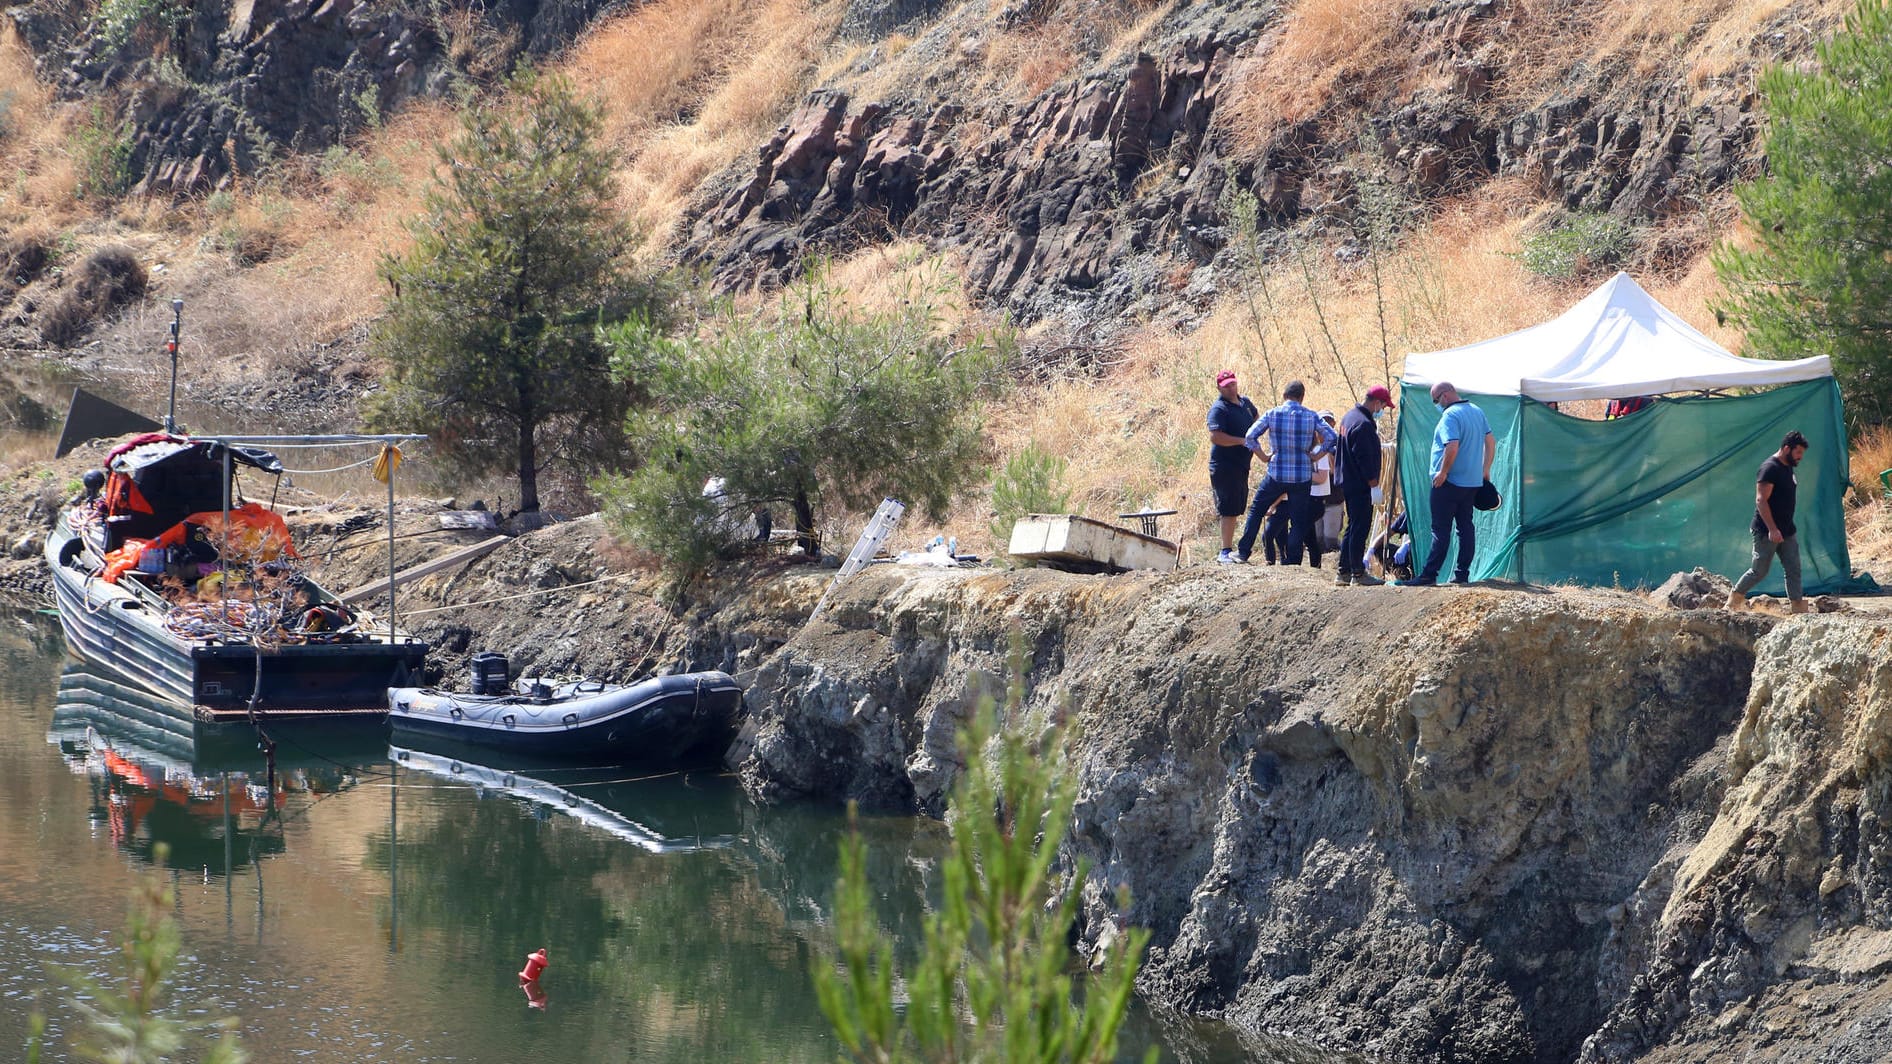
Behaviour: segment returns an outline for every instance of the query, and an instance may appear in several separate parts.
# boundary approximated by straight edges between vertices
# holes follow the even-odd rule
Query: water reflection
[[[754,807],[731,778],[709,771],[645,774],[493,760],[492,752],[388,746],[385,730],[265,728],[275,745],[274,785],[255,729],[196,725],[186,714],[61,660],[57,642],[20,628],[0,629],[0,951],[26,960],[0,972],[0,1059],[24,1041],[25,998],[57,986],[48,965],[104,972],[132,878],[163,841],[189,958],[181,979],[193,1001],[213,1000],[239,1019],[252,1059],[381,1061],[834,1060],[838,1049],[817,1008],[809,970],[827,954],[842,816],[831,807]],[[936,897],[944,836],[939,824],[902,817],[865,817],[871,878],[879,892],[878,918],[910,948],[919,941],[928,897]],[[1289,1060],[1240,1044],[1222,1027],[1138,1013],[1125,1052],[1160,1043],[1168,1060]],[[525,955],[545,947],[551,960],[536,987],[518,982]],[[47,998],[55,1034],[75,1017]]]
[[[390,746],[387,757],[399,768],[465,784],[481,799],[502,796],[526,803],[538,818],[558,813],[652,853],[672,853],[731,846],[741,823],[733,804],[728,804],[721,824],[704,803],[691,799],[679,801],[678,781],[688,777],[669,772],[628,776],[622,766],[586,767],[498,759],[498,764],[476,764],[469,755],[495,761],[492,750],[473,754],[447,745],[436,749]]]
[[[46,741],[56,747],[69,768],[89,781],[88,821],[120,848],[152,864],[159,843],[168,848],[166,867],[226,876],[283,850],[285,840],[277,822],[292,796],[315,798],[348,790],[360,782],[354,764],[380,751],[380,729],[273,726],[267,734],[249,726],[196,722],[188,708],[119,682],[88,666],[68,660],[62,668]],[[265,736],[276,745],[273,767],[259,746]]]

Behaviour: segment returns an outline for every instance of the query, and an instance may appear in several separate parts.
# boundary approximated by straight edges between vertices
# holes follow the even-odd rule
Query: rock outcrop
[[[1506,59],[1514,37],[1532,31],[1529,11],[1506,0],[1450,0],[1414,12],[1405,28],[1411,54],[1381,79],[1349,88],[1331,120],[1309,119],[1275,132],[1262,148],[1240,144],[1220,115],[1243,61],[1278,28],[1279,5],[1225,1],[1180,7],[1148,34],[1149,50],[1104,63],[1025,102],[919,91],[899,98],[858,99],[838,86],[817,91],[698,215],[684,252],[729,286],[782,281],[810,255],[907,235],[963,256],[969,291],[1027,321],[1076,312],[1091,319],[1117,312],[1180,316],[1215,293],[1214,267],[1230,266],[1226,195],[1235,188],[1254,194],[1264,229],[1285,229],[1318,219],[1339,224],[1343,237],[1356,225],[1359,183],[1369,175],[1412,203],[1469,190],[1496,176],[1524,177],[1543,196],[1572,210],[1609,211],[1636,223],[1658,220],[1695,206],[1758,163],[1755,116],[1744,78],[1642,82],[1606,68],[1575,70],[1560,93],[1534,103],[1495,95],[1492,87],[1514,73]],[[1808,51],[1810,26],[1785,18],[1759,38],[1755,64]],[[965,27],[943,19],[912,48],[938,50]],[[1058,18],[1048,3],[1028,17]]]
[[[180,5],[181,17],[171,18],[165,5],[151,5],[135,22],[115,28],[107,20],[132,16],[130,5],[94,11],[59,0],[38,0],[7,11],[47,75],[68,95],[123,99],[122,112],[108,116],[125,139],[122,180],[136,193],[184,196],[219,186],[233,174],[252,173],[287,152],[320,152],[417,97],[445,95],[455,78],[487,78],[506,72],[520,57],[543,56],[568,43],[605,5],[605,0],[513,0],[481,5],[405,5],[353,0],[239,0],[233,3]]]
[[[749,688],[753,730],[738,753],[746,786],[766,798],[821,794],[937,810],[957,764],[951,735],[978,696],[998,689],[1013,628],[1032,652],[1028,710],[1042,715],[1069,698],[1081,727],[1076,759],[1083,786],[1069,855],[1091,860],[1083,937],[1092,943],[1120,914],[1155,933],[1142,987],[1155,1001],[1238,1025],[1404,1061],[1708,1060],[1781,1037],[1824,1060],[1884,1059],[1888,900],[1878,826],[1892,791],[1875,653],[1892,626],[1839,617],[1775,618],[1659,608],[1627,594],[1333,591],[1291,570],[1085,577],[1045,572],[912,575],[870,570],[767,662]],[[1135,898],[1127,914],[1115,911],[1121,887]],[[1822,1019],[1795,1009],[1812,995]]]

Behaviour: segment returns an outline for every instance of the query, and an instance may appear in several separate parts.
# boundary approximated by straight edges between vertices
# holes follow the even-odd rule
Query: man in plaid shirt
[[[1246,433],[1244,444],[1268,462],[1266,474],[1253,497],[1237,547],[1238,560],[1247,563],[1265,513],[1285,495],[1290,521],[1284,565],[1300,565],[1304,545],[1311,533],[1306,502],[1311,488],[1314,459],[1335,449],[1339,440],[1335,432],[1301,402],[1305,395],[1304,385],[1298,380],[1290,382],[1283,391],[1283,402],[1258,418]],[[1273,446],[1272,456],[1263,452],[1260,437],[1267,433]]]

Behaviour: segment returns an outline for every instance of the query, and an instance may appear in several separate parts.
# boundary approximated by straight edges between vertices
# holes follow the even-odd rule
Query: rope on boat
[[[281,471],[286,474],[301,475],[321,475],[341,472],[375,464],[379,459],[379,454],[362,460],[331,468],[310,470],[285,468]]]

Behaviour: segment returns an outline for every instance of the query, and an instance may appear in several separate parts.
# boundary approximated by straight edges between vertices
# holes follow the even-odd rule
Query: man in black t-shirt
[[[1757,476],[1756,511],[1750,527],[1754,543],[1751,565],[1728,595],[1727,608],[1733,610],[1745,609],[1747,592],[1767,575],[1774,556],[1780,557],[1792,613],[1806,613],[1808,608],[1803,597],[1800,562],[1794,521],[1797,487],[1794,471],[1807,450],[1807,441],[1799,431],[1791,431],[1786,434],[1778,451],[1762,463]]]
[[[1252,455],[1244,443],[1244,435],[1259,416],[1258,410],[1251,400],[1240,393],[1235,373],[1225,369],[1215,377],[1219,395],[1207,414],[1207,427],[1212,446],[1209,455],[1210,482],[1220,523],[1222,545],[1217,560],[1220,564],[1239,561],[1233,549],[1237,521],[1245,511],[1248,499],[1248,480]]]

